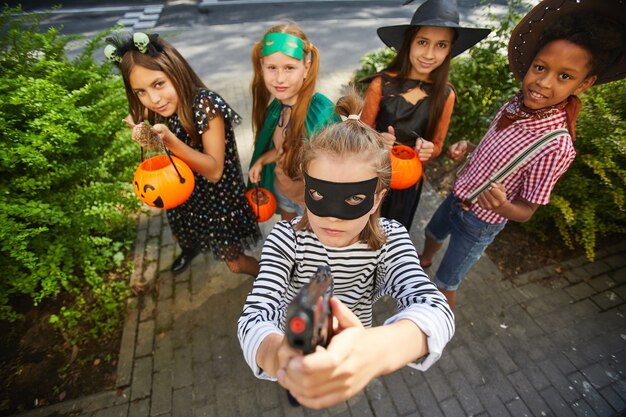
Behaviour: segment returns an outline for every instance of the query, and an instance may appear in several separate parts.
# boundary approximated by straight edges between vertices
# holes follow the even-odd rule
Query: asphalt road
[[[384,46],[377,36],[375,30],[379,26],[408,23],[420,1],[404,6],[402,0],[348,1],[313,1],[280,3],[262,2],[254,0],[241,4],[241,0],[216,0],[216,5],[201,11],[196,0],[143,1],[121,1],[67,0],[63,6],[47,14],[43,20],[42,29],[52,26],[61,27],[61,33],[82,35],[87,39],[120,23],[126,16],[139,14],[147,8],[157,6],[162,8],[153,28],[134,27],[126,21],[127,29],[159,33],[176,46],[190,62],[202,78],[209,83],[215,80],[241,75],[245,83],[250,73],[250,49],[268,27],[279,22],[292,21],[300,25],[311,40],[322,51],[321,72],[345,71],[360,66],[359,59],[366,53]],[[481,0],[459,0],[462,23],[478,26],[484,24],[485,7],[475,7]],[[49,10],[53,2],[32,0],[23,9],[34,11]],[[79,53],[84,42],[77,41],[72,43],[68,51],[70,58]],[[506,0],[494,0],[494,10],[502,10]]]
[[[297,1],[275,0],[204,0],[170,0],[166,1],[152,0],[110,0],[106,1],[92,0],[60,0],[56,1],[36,0],[8,0],[3,3],[13,7],[21,3],[24,11],[31,12],[50,12],[44,23],[44,27],[53,26],[63,26],[63,33],[88,35],[112,26],[127,13],[141,11],[147,6],[162,6],[164,10],[158,25],[185,27],[197,25],[220,25],[289,20],[298,22],[337,19],[347,21],[373,18],[382,19],[403,18],[410,19],[415,9],[422,1],[416,0],[411,4],[404,6],[402,0],[357,0],[339,1],[319,0]],[[462,21],[474,9],[481,5],[481,0],[458,0]],[[491,0],[490,3],[500,7],[507,4],[507,0]]]

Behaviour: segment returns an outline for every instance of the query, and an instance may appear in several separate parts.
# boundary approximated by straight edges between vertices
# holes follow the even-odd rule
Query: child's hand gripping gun
[[[300,351],[306,355],[314,352],[318,344],[326,348],[332,336],[332,313],[329,301],[333,291],[333,281],[330,269],[327,265],[320,265],[308,284],[302,287],[287,309],[286,326],[286,335],[289,346]],[[299,406],[299,402],[287,390],[287,395],[289,402],[292,406]]]
[[[304,285],[288,307],[286,321],[286,335],[289,346],[300,351],[305,355],[315,351],[316,346],[320,345],[326,348],[332,336],[332,313],[329,301],[333,291],[333,280],[330,269],[327,265],[320,265],[308,284]]]

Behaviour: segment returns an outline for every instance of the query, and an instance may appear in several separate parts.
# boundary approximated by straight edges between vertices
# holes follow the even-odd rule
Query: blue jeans
[[[274,185],[274,194],[276,198],[278,207],[282,210],[289,213],[296,213],[297,216],[302,216],[305,208],[301,206],[297,203],[289,199],[280,192],[275,183]]]
[[[435,276],[434,282],[439,289],[453,291],[457,289],[469,270],[496,236],[506,226],[506,221],[496,224],[487,223],[477,218],[473,211],[465,211],[460,205],[460,200],[450,193],[436,210],[426,228],[425,235],[438,243],[442,243],[450,236],[450,242]]]

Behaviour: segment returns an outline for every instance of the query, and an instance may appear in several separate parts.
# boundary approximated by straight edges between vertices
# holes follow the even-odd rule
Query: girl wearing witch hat
[[[425,248],[421,258],[423,266],[430,264],[434,255],[449,236],[449,245],[434,278],[435,283],[447,298],[451,307],[455,306],[457,289],[468,271],[509,220],[524,222],[531,218],[539,206],[548,204],[556,182],[567,170],[573,161],[576,153],[573,142],[575,138],[574,128],[581,105],[577,95],[594,85],[626,77],[625,33],[623,29],[626,25],[626,6],[622,0],[544,0],[528,13],[514,29],[508,47],[509,62],[514,75],[521,80],[521,90],[500,109],[486,134],[478,145],[463,140],[450,146],[448,156],[456,160],[472,152],[469,162],[456,180],[449,195],[437,209],[426,228]]]
[[[418,8],[409,24],[381,27],[376,31],[383,42],[398,51],[397,55],[388,67],[373,78],[366,94],[361,120],[378,131],[388,133],[389,143],[393,141],[416,149],[423,164],[440,155],[455,103],[455,93],[448,81],[448,76],[451,58],[460,54],[489,35],[490,29],[460,27],[456,0],[428,0]],[[416,185],[403,190],[390,190],[382,206],[382,216],[397,220],[409,230],[420,198],[422,183],[421,179]]]

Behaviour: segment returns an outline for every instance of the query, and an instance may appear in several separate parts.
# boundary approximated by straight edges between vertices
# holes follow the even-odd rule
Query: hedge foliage
[[[0,179],[0,308],[0,320],[17,320],[21,315],[14,307],[16,299],[26,297],[36,304],[52,297],[60,297],[65,306],[51,320],[71,343],[79,343],[87,337],[96,338],[114,328],[123,313],[123,306],[128,293],[128,267],[123,261],[134,240],[135,220],[138,202],[129,183],[139,155],[121,121],[128,111],[121,77],[112,74],[110,65],[95,62],[91,56],[102,43],[103,34],[88,42],[82,54],[70,63],[65,53],[68,42],[76,37],[62,37],[54,27],[40,34],[41,17],[26,15],[5,6],[0,15]]]
[[[610,234],[626,235],[626,100],[626,79],[616,82],[599,85],[588,90],[581,97],[584,104],[576,128],[577,138],[575,144],[577,156],[569,170],[559,181],[551,197],[551,203],[538,212],[525,227],[541,234],[549,233],[546,225],[556,225],[563,239],[568,246],[573,247],[576,243],[585,248],[588,259],[594,259],[596,246],[603,236]]]
[[[530,221],[522,225],[528,230],[540,236],[545,236],[557,228],[566,246],[573,248],[576,244],[584,248],[589,259],[594,260],[597,240],[610,233],[626,234],[626,101],[626,80],[616,82],[591,88],[581,96],[583,109],[577,123],[576,160],[554,189],[550,204],[539,209]],[[520,83],[513,76],[509,68],[506,50],[510,33],[521,17],[520,11],[531,8],[519,0],[509,1],[508,12],[503,16],[490,15],[492,34],[465,54],[452,60],[450,79],[457,92],[458,100],[452,118],[445,146],[464,139],[478,144],[498,110],[520,87]],[[364,55],[361,59],[362,66],[356,71],[355,80],[361,80],[385,68],[395,56],[395,52],[387,47]]]

